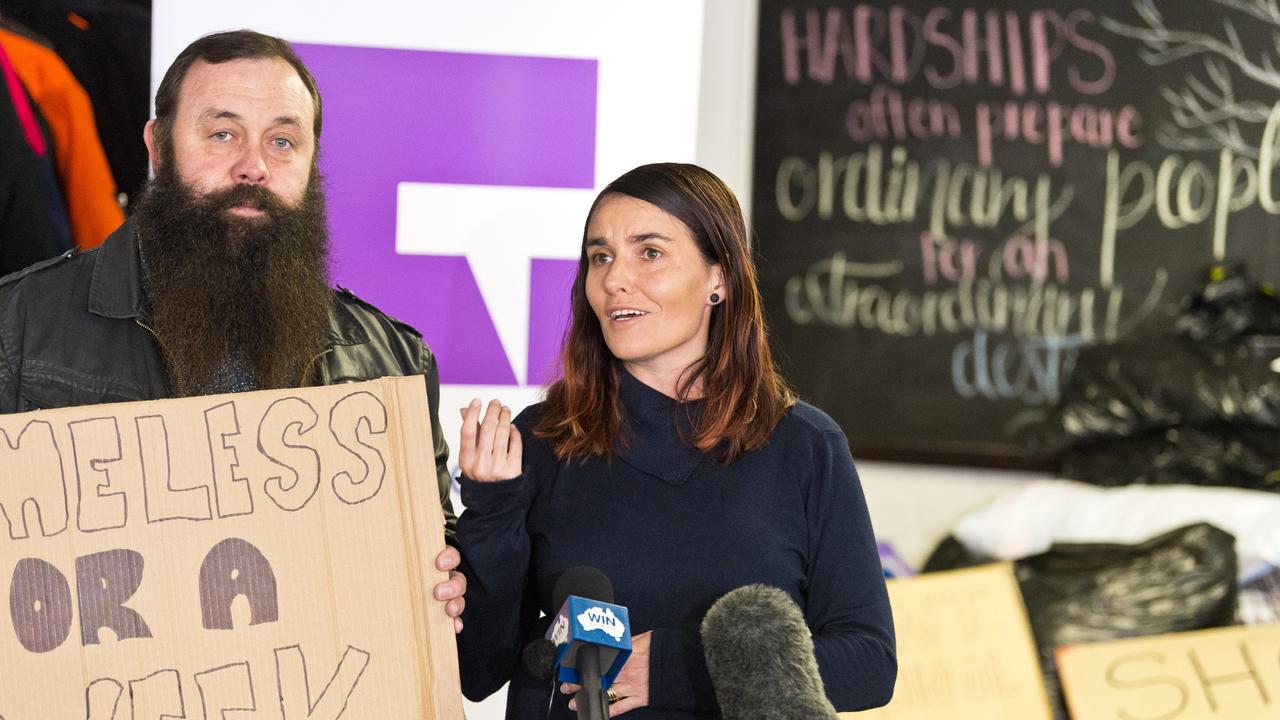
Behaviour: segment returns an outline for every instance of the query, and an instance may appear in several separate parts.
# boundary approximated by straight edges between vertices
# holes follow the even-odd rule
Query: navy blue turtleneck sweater
[[[629,608],[634,634],[652,631],[649,706],[625,714],[630,720],[670,720],[719,716],[699,637],[699,624],[712,603],[731,589],[760,582],[786,590],[805,613],[828,698],[841,711],[880,706],[890,698],[896,674],[894,635],[888,599],[866,505],[844,434],[829,416],[806,403],[798,403],[782,418],[765,447],[726,466],[682,442],[675,423],[701,404],[686,408],[623,372],[621,395],[629,441],[610,464],[595,456],[583,463],[558,461],[546,443],[532,436],[540,406],[530,407],[515,420],[524,441],[523,473],[513,480],[484,483],[462,478],[463,513],[457,535],[468,583],[463,631],[458,639],[463,691],[477,701],[509,682],[507,719],[546,719],[551,682],[535,680],[521,664],[523,646],[546,631],[555,579],[567,568],[584,565],[600,568],[613,582],[616,602]],[[556,691],[550,718],[574,719],[562,694]]]

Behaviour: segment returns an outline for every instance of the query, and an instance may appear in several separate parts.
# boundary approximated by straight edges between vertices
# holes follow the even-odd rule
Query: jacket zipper
[[[162,364],[162,368],[166,366],[169,360],[169,351],[156,331],[139,318],[134,318],[134,322],[149,333],[154,339],[160,350],[162,356],[161,360]],[[167,389],[167,394],[172,394],[172,384],[167,372],[163,374],[165,385]]]
[[[139,318],[134,318],[135,323],[151,334],[161,349],[163,354],[167,357],[168,355],[168,350],[159,336],[154,330]]]

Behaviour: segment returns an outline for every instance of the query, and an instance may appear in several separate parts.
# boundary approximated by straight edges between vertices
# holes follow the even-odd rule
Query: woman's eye
[[[602,265],[607,263],[612,259],[605,253],[599,252],[591,255],[589,259],[591,264],[596,265]]]
[[[662,256],[662,252],[656,248],[650,247],[645,247],[641,253],[643,258],[647,260],[653,260]]]

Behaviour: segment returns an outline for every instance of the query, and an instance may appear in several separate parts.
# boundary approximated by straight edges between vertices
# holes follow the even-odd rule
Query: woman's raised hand
[[[467,407],[461,408],[462,424],[458,455],[460,470],[469,479],[486,482],[513,479],[522,473],[522,443],[519,431],[512,423],[512,414],[510,408],[500,404],[496,399],[489,402],[485,410],[484,417],[480,418],[481,402],[477,397]]]

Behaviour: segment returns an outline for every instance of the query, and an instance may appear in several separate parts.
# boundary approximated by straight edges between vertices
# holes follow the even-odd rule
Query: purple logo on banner
[[[516,384],[516,377],[466,259],[455,255],[399,255],[395,248],[397,183],[409,182],[589,189],[594,187],[597,62],[582,60],[299,44],[294,46],[315,76],[324,100],[321,163],[329,204],[334,279],[384,311],[418,328],[439,360],[442,382],[460,384]],[[567,317],[568,300],[567,289],[576,270],[576,261],[538,260],[532,263],[531,287],[566,311],[530,312],[528,369],[531,385],[545,381],[552,371]]]

